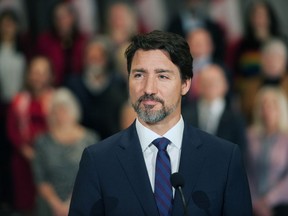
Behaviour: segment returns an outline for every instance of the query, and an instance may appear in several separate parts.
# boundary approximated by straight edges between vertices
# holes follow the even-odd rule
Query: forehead
[[[134,69],[138,67],[145,68],[160,68],[174,70],[179,71],[177,66],[173,63],[168,52],[163,50],[155,49],[157,50],[144,50],[140,49],[136,51],[132,60],[131,69]]]
[[[225,77],[223,72],[220,68],[211,66],[209,68],[209,65],[207,69],[206,67],[200,74],[199,73],[200,77],[206,78],[210,79],[208,78],[215,79],[224,79]]]

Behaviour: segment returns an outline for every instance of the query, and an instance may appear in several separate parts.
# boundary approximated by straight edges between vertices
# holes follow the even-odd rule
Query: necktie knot
[[[170,143],[172,142],[168,139],[164,137],[162,137],[160,138],[155,139],[152,143],[159,149],[157,150],[161,151],[166,150],[167,147],[169,143]]]

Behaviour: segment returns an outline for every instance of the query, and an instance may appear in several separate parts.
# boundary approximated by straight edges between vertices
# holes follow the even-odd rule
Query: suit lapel
[[[134,191],[146,215],[158,215],[158,211],[151,186],[146,167],[143,155],[138,136],[136,131],[135,122],[127,131],[127,135],[124,135],[119,144],[119,149],[117,153],[119,160]]]
[[[181,173],[185,181],[185,184],[183,190],[184,196],[187,203],[191,202],[191,197],[193,189],[194,188],[201,170],[204,159],[204,148],[201,148],[202,144],[199,138],[196,134],[194,129],[190,126],[186,124],[184,129],[182,145],[181,156],[180,160],[179,173]],[[180,194],[176,191],[174,200],[173,211],[173,215],[179,215],[179,212],[183,212],[183,208],[181,199]]]

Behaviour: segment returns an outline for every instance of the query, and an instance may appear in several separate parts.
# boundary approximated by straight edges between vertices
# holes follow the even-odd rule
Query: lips
[[[143,95],[137,100],[137,102],[138,106],[137,104],[138,108],[140,105],[141,104],[146,108],[152,109],[154,107],[159,103],[163,105],[164,107],[164,101],[157,97],[158,96],[145,94]]]
[[[144,100],[141,102],[145,105],[155,105],[160,102],[153,100]]]

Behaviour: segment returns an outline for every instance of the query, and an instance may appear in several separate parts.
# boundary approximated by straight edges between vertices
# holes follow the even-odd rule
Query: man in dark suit
[[[235,110],[231,106],[226,97],[228,89],[228,82],[223,68],[215,64],[210,64],[199,72],[197,82],[197,90],[199,94],[198,99],[182,106],[182,113],[184,120],[196,127],[207,132],[232,142],[239,145],[242,150],[244,150],[247,142],[245,127],[245,123],[242,116]]]
[[[181,113],[181,104],[182,96],[186,94],[190,87],[192,76],[192,59],[187,42],[179,35],[157,31],[146,34],[135,36],[126,51],[130,99],[138,117],[129,128],[110,137],[97,144],[86,149],[83,154],[72,197],[69,215],[74,216],[83,215],[87,216],[104,215],[125,216],[129,215],[145,216],[171,215],[178,216],[183,215],[183,208],[179,191],[173,189],[169,180],[171,173],[178,172],[182,175],[185,182],[183,193],[187,203],[189,215],[203,216],[207,215],[220,216],[251,216],[251,202],[249,189],[246,176],[238,146],[210,135],[184,123]]]

